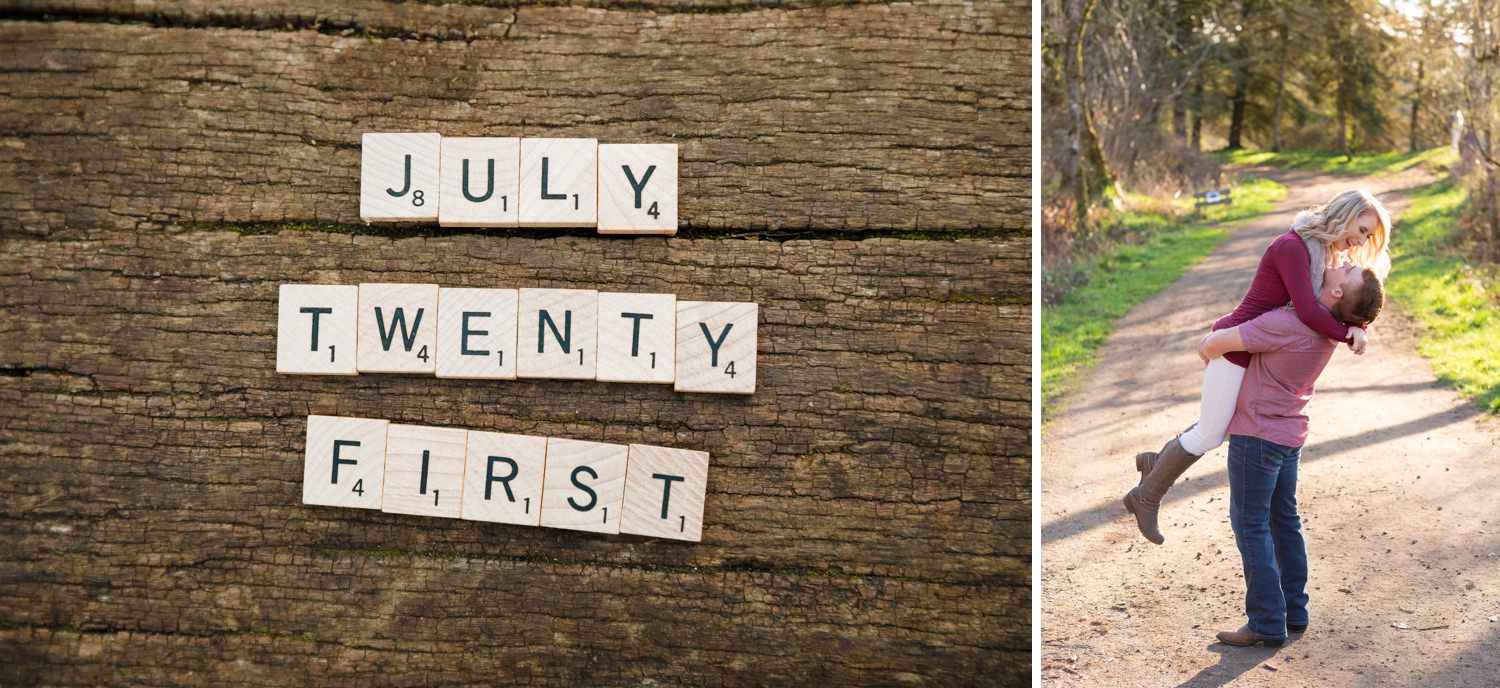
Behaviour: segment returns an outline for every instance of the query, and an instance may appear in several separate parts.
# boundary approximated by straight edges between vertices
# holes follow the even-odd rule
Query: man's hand
[[[1348,335],[1352,337],[1352,341],[1349,345],[1350,350],[1357,355],[1364,355],[1367,344],[1367,334],[1363,328],[1351,326],[1348,331]]]

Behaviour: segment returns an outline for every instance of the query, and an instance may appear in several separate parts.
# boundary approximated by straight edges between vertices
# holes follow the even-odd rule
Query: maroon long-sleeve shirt
[[[1333,340],[1351,343],[1352,339],[1347,336],[1348,325],[1340,322],[1318,303],[1312,287],[1310,275],[1310,254],[1301,237],[1294,231],[1288,231],[1275,239],[1265,251],[1246,295],[1235,309],[1215,322],[1212,329],[1216,331],[1246,323],[1265,313],[1292,303],[1298,318],[1312,330]],[[1226,354],[1225,359],[1241,367],[1249,367],[1251,353],[1240,351]]]

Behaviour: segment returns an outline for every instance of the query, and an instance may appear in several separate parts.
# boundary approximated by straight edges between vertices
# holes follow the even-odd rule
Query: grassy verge
[[[1350,162],[1341,153],[1300,149],[1275,152],[1246,149],[1215,152],[1214,156],[1223,162],[1233,165],[1263,165],[1316,171],[1320,172],[1365,175],[1394,173],[1425,164],[1437,166],[1451,166],[1457,159],[1457,153],[1452,147],[1443,146],[1413,153],[1375,153],[1358,155]]]
[[[1247,179],[1233,187],[1234,204],[1228,209],[1210,208],[1202,217],[1191,214],[1192,198],[1149,203],[1133,198],[1130,209],[1109,215],[1104,221],[1122,238],[1120,242],[1089,259],[1065,266],[1044,277],[1051,282],[1052,298],[1044,299],[1041,315],[1042,376],[1041,381],[1044,419],[1054,411],[1052,403],[1079,381],[1093,363],[1098,348],[1111,333],[1113,321],[1178,278],[1218,245],[1229,232],[1218,225],[1264,214],[1286,195],[1286,188],[1269,180]]]
[[[1388,296],[1418,323],[1417,352],[1429,359],[1436,376],[1492,414],[1500,414],[1500,304],[1500,275],[1495,266],[1473,265],[1458,236],[1456,216],[1466,197],[1463,188],[1451,182],[1442,182],[1407,192],[1413,203],[1402,215],[1392,242],[1393,265],[1387,285]]]

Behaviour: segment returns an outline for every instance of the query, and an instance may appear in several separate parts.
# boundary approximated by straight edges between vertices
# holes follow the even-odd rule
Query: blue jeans
[[[1251,630],[1263,637],[1284,638],[1287,624],[1306,625],[1309,620],[1306,589],[1308,561],[1295,497],[1300,447],[1286,447],[1252,436],[1232,435],[1229,442],[1228,473],[1230,488],[1230,519],[1242,560],[1246,585],[1246,612]]]

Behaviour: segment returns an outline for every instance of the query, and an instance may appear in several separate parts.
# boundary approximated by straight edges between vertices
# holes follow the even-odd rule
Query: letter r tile
[[[539,526],[542,509],[542,492],[546,458],[547,438],[490,432],[468,431],[462,519]]]

